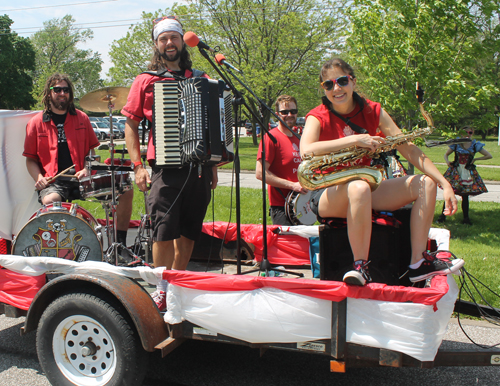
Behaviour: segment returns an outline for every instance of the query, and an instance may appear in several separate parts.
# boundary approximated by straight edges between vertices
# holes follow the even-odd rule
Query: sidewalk
[[[469,198],[473,201],[481,201],[500,202],[500,181],[485,181],[488,192]],[[246,188],[262,189],[262,182],[256,179],[254,171],[242,171],[240,174],[240,186]],[[218,174],[219,178],[218,186],[235,186],[236,184],[235,180],[236,176],[233,176],[230,170],[224,169],[220,169]],[[437,196],[438,201],[443,199],[442,189],[438,189]]]

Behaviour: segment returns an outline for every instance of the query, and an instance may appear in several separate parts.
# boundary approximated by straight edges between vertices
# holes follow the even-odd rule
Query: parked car
[[[141,144],[142,142],[142,131],[143,133],[142,127],[140,124],[138,128],[139,140]],[[149,135],[149,130],[146,130],[145,135],[145,139],[144,139],[146,144],[148,143]]]
[[[125,138],[125,123],[123,122],[116,122],[115,124],[114,122],[114,127],[120,131],[120,137],[118,137],[122,139]]]
[[[305,117],[298,117],[296,123],[297,126],[304,127],[305,123]]]
[[[110,138],[110,134],[109,123],[101,122],[91,122],[91,124],[98,139],[101,140],[105,140],[109,138]],[[113,129],[114,137],[112,138],[120,138],[121,136],[121,132],[117,129]]]
[[[252,127],[251,122],[249,126],[246,126],[246,135],[248,136],[252,136]],[[260,134],[260,125],[258,124],[256,124],[256,133],[258,137]]]

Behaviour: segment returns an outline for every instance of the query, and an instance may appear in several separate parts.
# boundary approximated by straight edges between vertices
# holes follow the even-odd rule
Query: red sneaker
[[[166,303],[166,292],[158,290],[157,290],[150,294],[160,312],[165,312],[167,308]]]

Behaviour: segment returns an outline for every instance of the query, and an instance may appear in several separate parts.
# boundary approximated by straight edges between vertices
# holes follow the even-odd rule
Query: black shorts
[[[284,207],[278,206],[271,206],[269,209],[269,214],[272,220],[273,225],[274,225],[294,226],[293,225],[286,214],[285,209]]]
[[[198,168],[194,167],[189,173],[189,166],[181,169],[153,168],[151,188],[148,198],[148,206],[151,216],[153,231],[153,240],[158,241],[168,241],[180,238],[181,235],[191,240],[197,241],[201,234],[203,222],[211,196],[212,166],[203,166],[201,178],[198,174]]]

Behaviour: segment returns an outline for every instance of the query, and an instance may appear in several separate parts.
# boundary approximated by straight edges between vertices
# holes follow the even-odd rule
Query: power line
[[[56,5],[39,6],[35,7],[29,7],[14,9],[0,10],[0,12],[4,12],[23,11],[37,9],[51,8],[58,7],[62,7],[78,5],[84,5],[101,3],[118,1],[120,0],[101,0],[92,2],[75,3]]]
[[[210,12],[206,10],[196,14],[188,14],[176,15],[186,20],[210,20],[213,13],[214,14],[226,14],[237,13],[241,17],[249,15],[254,11],[260,11],[264,10],[269,11],[274,11],[274,12],[288,8],[287,6],[270,6],[266,7],[253,7],[243,8],[236,10],[230,10]],[[130,19],[109,21],[82,23],[76,23],[72,26],[82,26],[75,29],[89,29],[104,28],[128,26],[141,24],[140,23],[145,20],[141,19]],[[10,32],[3,32],[8,30],[6,29],[0,30],[0,36],[10,35],[15,32],[20,35],[28,34],[32,34],[42,29],[44,27],[24,27],[13,30]],[[309,12],[325,11],[325,8],[313,7],[307,10]],[[111,24],[100,26],[95,26],[95,24],[118,23],[123,23],[126,22],[133,22],[130,24]],[[112,1],[119,1],[117,0],[105,0],[101,1],[86,3],[76,3],[79,4],[88,4]],[[295,10],[294,13],[306,13],[305,9],[301,11]],[[38,7],[41,8],[46,8],[50,6]],[[23,8],[23,10],[29,9],[31,8]],[[19,33],[22,30],[27,30]]]

